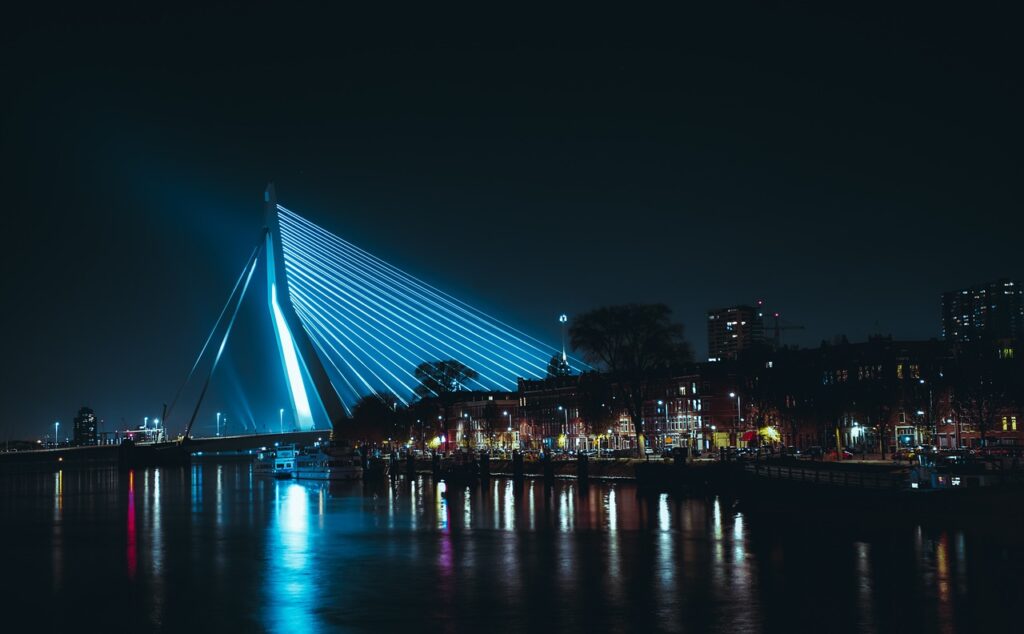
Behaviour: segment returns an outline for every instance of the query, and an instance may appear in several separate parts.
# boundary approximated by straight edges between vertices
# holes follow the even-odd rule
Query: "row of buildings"
[[[1024,380],[1017,348],[1024,334],[1024,307],[1020,283],[1003,280],[942,295],[943,339],[904,341],[878,336],[854,344],[843,338],[814,348],[798,349],[779,345],[780,330],[798,328],[766,314],[763,302],[708,311],[708,359],[653,378],[645,384],[640,424],[648,444],[658,450],[681,446],[705,450],[770,444],[802,448],[839,446],[870,453],[926,444],[947,448],[986,445],[1024,445]],[[444,410],[430,432],[420,425],[421,438],[430,435],[436,446],[492,446],[512,448],[632,449],[638,441],[634,421],[619,401],[621,390],[598,374],[584,374],[519,381],[517,392],[467,392]]]

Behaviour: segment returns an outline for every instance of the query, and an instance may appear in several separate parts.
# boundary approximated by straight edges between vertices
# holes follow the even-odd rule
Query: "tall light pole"
[[[730,392],[729,394],[730,398],[735,398],[737,405],[737,424],[736,426],[738,431],[742,423],[741,397],[735,392]]]
[[[503,411],[503,415],[508,416],[508,425],[509,445],[509,449],[512,450],[512,417],[510,411]]]
[[[279,409],[279,432],[283,434],[283,420],[284,408]]]
[[[54,443],[55,449],[59,444],[59,438],[58,434],[59,426],[60,425],[59,421],[55,421],[54,426],[55,424],[55,430]]]
[[[559,322],[561,326],[562,352],[562,361],[567,364],[566,345],[566,333],[567,323],[568,319],[566,314],[562,313],[559,317]]]
[[[216,436],[220,436],[221,422],[221,413],[217,411],[216,416]]]
[[[562,434],[564,437],[567,433],[568,423],[568,409],[560,405],[556,408],[560,411],[563,411],[564,417],[564,424],[562,428]],[[566,438],[566,444],[567,442],[567,436]]]
[[[659,430],[662,411],[662,407],[664,407],[664,416],[667,429],[667,407],[663,401],[659,399],[657,402],[658,407],[657,410],[657,414],[655,421],[655,437],[657,438],[659,436],[660,428]]]

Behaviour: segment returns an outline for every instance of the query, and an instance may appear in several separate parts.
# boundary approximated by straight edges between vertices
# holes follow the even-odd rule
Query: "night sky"
[[[665,302],[673,307],[699,357],[706,355],[705,310],[761,298],[806,330],[786,333],[785,342],[812,345],[843,332],[855,341],[877,331],[903,338],[939,337],[939,292],[1000,277],[1024,277],[1019,230],[1022,132],[1021,49],[1016,19],[958,4],[955,10],[895,8],[846,15],[786,7],[718,3],[721,12],[660,14],[526,13],[409,14],[396,4],[380,15],[221,7],[186,13],[85,9],[5,16],[0,58],[4,213],[4,437],[39,437],[59,419],[67,432],[77,407],[90,404],[110,429],[158,415],[183,378],[262,228],[261,191],[274,180],[282,204],[401,267],[541,338],[558,343],[557,315],[620,302]],[[216,410],[251,426],[275,421],[285,398],[261,285],[255,287],[196,431],[209,434]],[[170,426],[179,429],[188,405],[179,405]]]

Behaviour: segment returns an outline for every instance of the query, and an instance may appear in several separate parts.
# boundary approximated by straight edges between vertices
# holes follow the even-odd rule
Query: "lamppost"
[[[279,411],[279,433],[283,433],[283,420],[284,408],[280,408]]]
[[[736,424],[737,431],[740,429],[743,421],[742,416],[741,403],[741,399],[740,395],[734,392],[729,393],[730,398],[735,398],[737,405],[737,426]]]
[[[657,408],[655,411],[656,416],[654,416],[654,435],[655,441],[661,435],[662,435],[660,427],[662,427],[662,408],[665,407],[665,401],[659,398],[657,400]],[[665,408],[665,418],[669,419],[669,408]],[[668,420],[666,420],[666,427],[668,427]]]
[[[566,438],[566,445],[568,441],[566,434],[567,434],[568,422],[568,409],[560,405],[556,408],[564,413],[564,423],[562,429],[562,436]]]
[[[58,422],[60,421],[55,421],[54,426],[55,424],[54,445],[55,448],[59,446],[59,437],[58,433],[60,423]]]
[[[930,436],[929,441],[932,444],[937,444],[936,438],[937,434],[937,426],[934,421],[933,404],[933,394],[932,385],[924,379],[919,379],[919,385],[928,385],[928,402],[927,417],[925,422],[925,426]]]
[[[716,426],[711,424],[710,429],[712,433],[711,437],[710,450],[714,450],[716,446],[715,437]]]
[[[217,411],[216,416],[216,430],[215,434],[216,436],[220,436],[221,424],[221,413]]]
[[[512,417],[510,411],[503,411],[503,415],[508,418],[508,442],[509,450],[512,451]]]

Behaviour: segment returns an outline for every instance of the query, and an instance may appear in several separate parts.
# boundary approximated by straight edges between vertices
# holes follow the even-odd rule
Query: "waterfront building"
[[[580,385],[581,375],[563,375],[549,377],[542,380],[519,379],[518,386],[519,405],[527,430],[527,447],[534,449],[573,449],[587,447],[587,427],[580,418]]]
[[[943,336],[947,341],[966,342],[983,342],[1018,341],[1024,334],[1024,290],[1018,281],[1001,279],[994,282],[946,292],[942,296],[942,318]],[[1012,347],[1009,354],[1013,354]]]
[[[764,322],[763,307],[759,301],[757,306],[741,305],[718,309],[708,311],[707,329],[708,335],[708,361],[715,362],[726,360],[734,360],[745,350],[764,342]]]
[[[73,421],[73,444],[79,446],[96,445],[98,442],[98,420],[93,410],[87,407],[81,407]]]
[[[516,394],[508,392],[466,391],[456,393],[457,399],[445,409],[447,436],[447,449],[465,448],[478,449],[490,448],[494,449],[503,448],[510,449],[519,448],[520,438],[520,427],[519,400]]]

